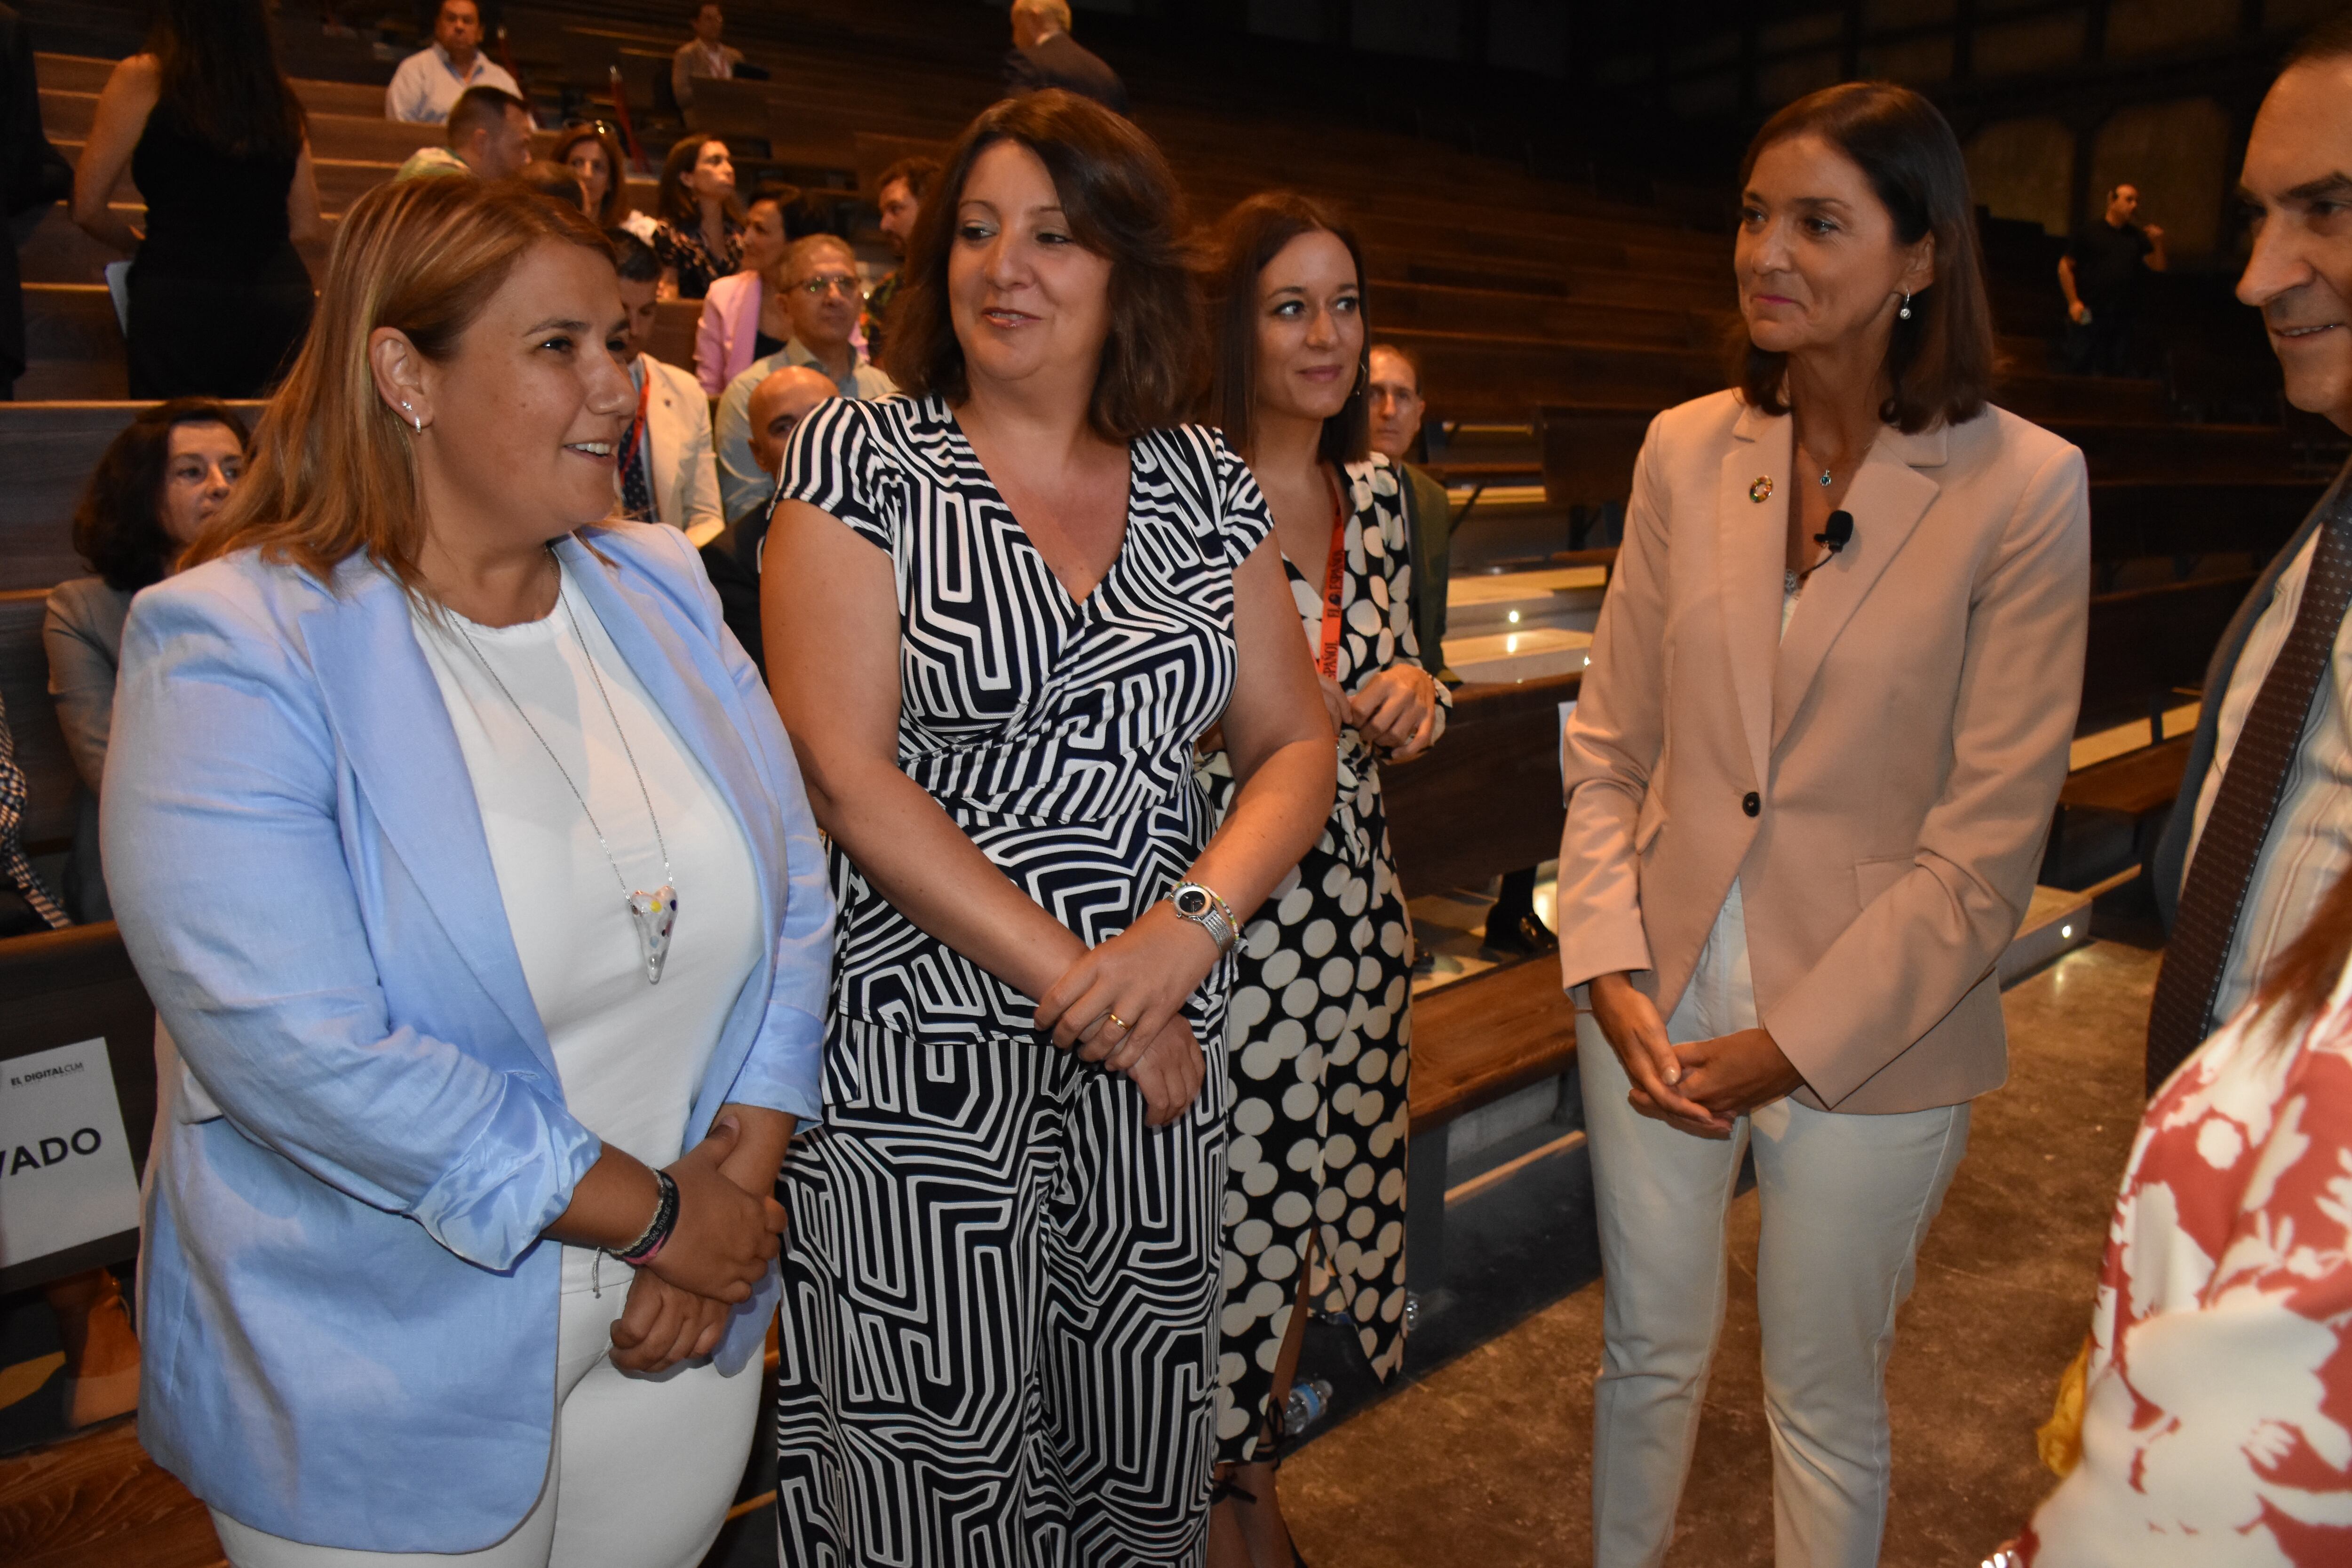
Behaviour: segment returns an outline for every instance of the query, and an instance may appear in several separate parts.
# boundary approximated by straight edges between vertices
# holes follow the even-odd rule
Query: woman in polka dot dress
[[[1314,202],[1278,192],[1245,200],[1222,224],[1209,288],[1219,342],[1212,413],[1264,489],[1339,745],[1338,799],[1320,841],[1246,921],[1236,961],[1226,1039],[1234,1096],[1223,1217],[1225,1241],[1218,1430],[1222,1489],[1211,1536],[1211,1567],[1294,1561],[1274,1490],[1271,1417],[1286,1395],[1307,1306],[1351,1318],[1373,1370],[1384,1378],[1402,1362],[1405,1290],[1403,1234],[1409,1058],[1410,925],[1388,844],[1377,758],[1416,756],[1440,733],[1450,698],[1423,666],[1413,631],[1409,536],[1395,472],[1368,447],[1362,266],[1353,235]],[[1234,788],[1213,732],[1204,742],[1203,780],[1221,813]]]

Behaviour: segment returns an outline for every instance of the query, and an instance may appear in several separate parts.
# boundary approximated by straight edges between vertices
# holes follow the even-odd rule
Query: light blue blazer
[[[541,1240],[602,1145],[571,1113],[511,937],[467,767],[396,580],[357,556],[326,583],[247,552],[200,566],[139,595],[126,626],[102,810],[107,879],[129,951],[159,1010],[163,1101],[146,1184],[141,1291],[143,1446],[206,1503],[257,1529],[310,1544],[454,1553],[504,1537],[535,1501],[547,1468],[554,1409],[561,1247]],[[683,1131],[689,1148],[730,1100],[816,1119],[833,910],[819,840],[785,732],[686,539],[669,528],[619,525],[585,531],[557,548],[618,649],[735,812],[755,864],[767,953],[735,1000]],[[734,1316],[717,1360],[731,1371],[760,1352],[778,1292],[775,1272]]]

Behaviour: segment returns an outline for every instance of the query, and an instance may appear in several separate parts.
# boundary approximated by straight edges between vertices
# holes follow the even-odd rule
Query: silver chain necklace
[[[570,605],[559,565],[559,600],[639,786],[664,863],[663,885],[652,891],[632,889],[583,795],[544,737],[491,664],[462,618],[452,616],[477,660],[544,750],[583,812],[614,875],[640,943],[649,984],[659,984],[677,920],[677,900],[665,839],[644,778]]]

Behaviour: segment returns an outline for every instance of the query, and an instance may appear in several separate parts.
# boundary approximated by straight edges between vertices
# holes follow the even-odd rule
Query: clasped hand
[[[1435,738],[1439,711],[1435,700],[1435,679],[1428,671],[1409,664],[1392,663],[1373,675],[1351,697],[1328,678],[1319,677],[1336,726],[1355,728],[1367,743],[1386,751],[1390,761],[1408,761],[1426,751]]]
[[[1034,1016],[1037,1028],[1050,1031],[1055,1045],[1130,1078],[1145,1099],[1148,1126],[1164,1126],[1179,1118],[1198,1096],[1206,1071],[1201,1045],[1181,1011],[1183,1004],[1207,976],[1219,956],[1215,942],[1202,928],[1178,916],[1165,901],[1153,906],[1128,930],[1081,954],[1041,997]]]
[[[653,1260],[635,1269],[622,1316],[610,1328],[613,1363],[623,1371],[649,1373],[716,1351],[733,1305],[749,1300],[780,1250],[786,1213],[773,1195],[773,1171],[756,1168],[765,1162],[738,1155],[742,1129],[733,1114],[722,1114],[702,1142],[665,1169],[679,1188],[678,1214],[671,1237]]]
[[[1589,986],[1592,1013],[1632,1081],[1628,1101],[1639,1111],[1697,1136],[1727,1137],[1736,1118],[1795,1091],[1805,1081],[1768,1032],[1761,1026],[1676,1046],[1668,1042],[1664,1025],[1653,1000],[1633,987],[1622,973],[1597,976]]]

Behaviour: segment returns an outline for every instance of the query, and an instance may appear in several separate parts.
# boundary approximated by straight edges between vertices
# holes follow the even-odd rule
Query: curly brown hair
[[[233,431],[241,446],[249,445],[250,432],[243,416],[226,404],[207,398],[183,397],[144,407],[115,437],[95,465],[73,518],[72,545],[91,569],[119,592],[133,592],[162,580],[179,548],[164,530],[161,514],[173,431],[182,426],[217,424]]]
[[[977,117],[958,138],[910,236],[901,284],[888,308],[884,368],[903,390],[960,404],[970,392],[964,351],[954,328],[947,279],[963,190],[979,154],[1001,142],[1015,142],[1036,154],[1049,171],[1074,242],[1110,262],[1109,325],[1088,406],[1088,427],[1106,441],[1124,443],[1144,431],[1180,422],[1200,382],[1203,338],[1198,292],[1182,240],[1182,208],[1175,180],[1157,145],[1129,121],[1089,100],[1056,89],[1002,100]]]

